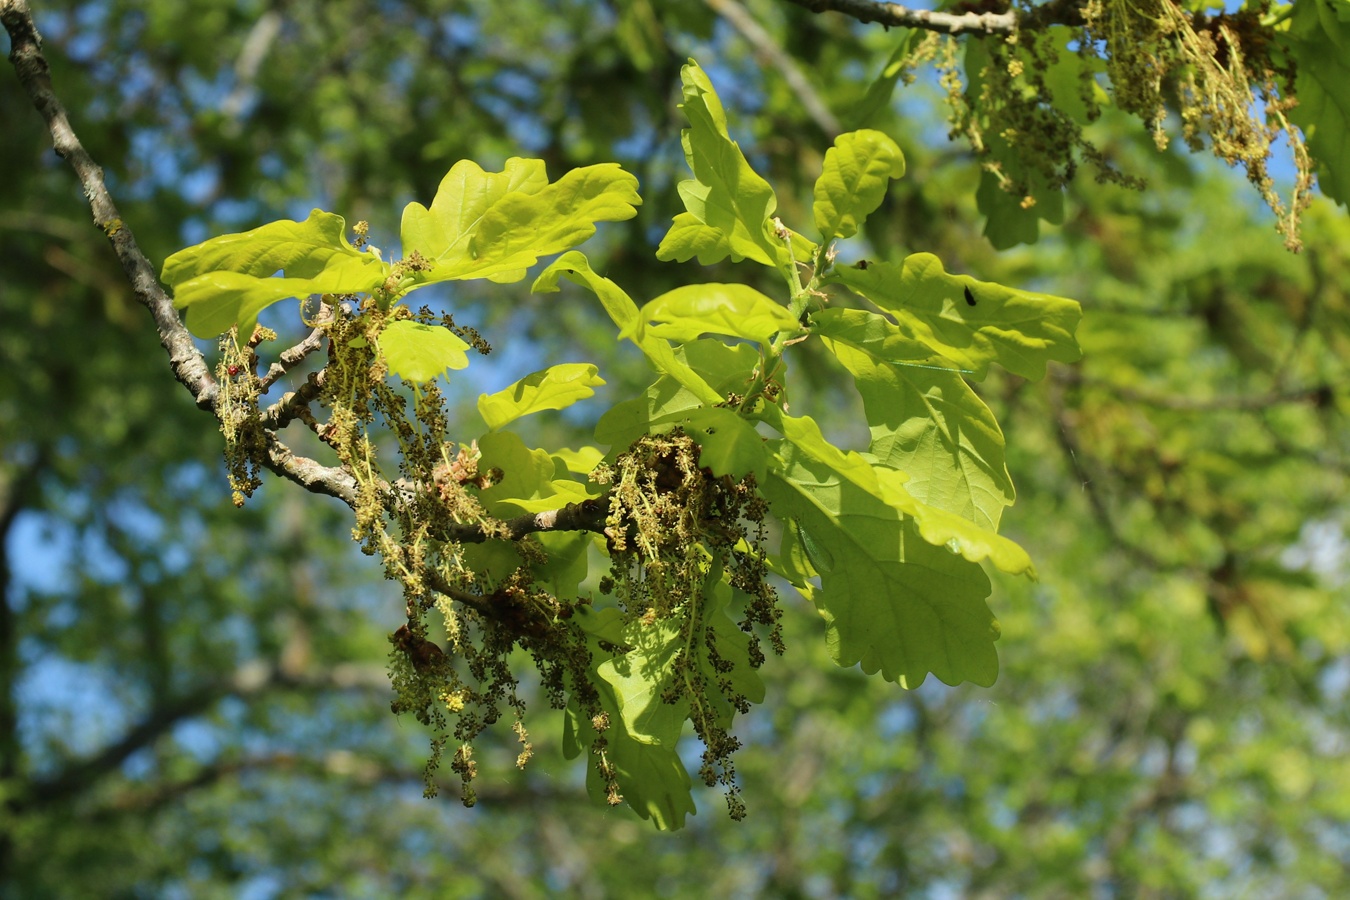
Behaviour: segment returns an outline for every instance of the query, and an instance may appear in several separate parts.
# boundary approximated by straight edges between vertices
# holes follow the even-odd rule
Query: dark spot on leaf
[[[964,296],[966,301],[969,306],[976,306],[976,300],[969,286],[968,285],[964,287]]]
[[[855,265],[857,269],[865,271],[870,265],[869,260],[863,259],[858,261]]]

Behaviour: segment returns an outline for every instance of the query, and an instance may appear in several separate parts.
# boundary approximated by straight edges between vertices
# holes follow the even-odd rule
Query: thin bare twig
[[[806,112],[828,137],[833,138],[842,130],[838,120],[792,58],[738,0],[705,0],[706,5],[732,25],[752,46],[762,65],[776,69],[796,94]]]
[[[1011,36],[1020,29],[1045,27],[1053,24],[1082,25],[1081,0],[1055,0],[1026,11],[946,13],[906,7],[899,4],[874,0],[787,0],[816,13],[831,11],[845,14],[865,23],[877,23],[887,27],[907,27],[954,35],[970,34]]]
[[[243,665],[222,681],[202,686],[160,704],[118,738],[91,757],[75,762],[44,779],[35,781],[17,798],[16,806],[22,810],[63,800],[81,793],[121,765],[132,753],[151,744],[181,721],[200,715],[222,699],[229,696],[250,697],[277,690],[310,691],[335,690],[388,690],[388,683],[382,667],[341,665],[325,671],[299,676],[286,673],[282,668],[263,661],[254,661]]]
[[[157,278],[154,267],[139,248],[130,227],[121,218],[105,184],[102,171],[81,144],[52,85],[49,66],[41,51],[41,41],[26,0],[0,0],[0,20],[12,39],[11,60],[20,81],[47,124],[56,152],[69,162],[76,173],[91,208],[95,224],[107,235],[137,300],[150,311],[176,379],[189,390],[200,408],[214,412],[219,388],[206,361]],[[271,435],[265,464],[272,471],[316,493],[337,497],[353,507],[356,501],[355,481],[348,473],[296,455]],[[309,339],[297,347],[304,348]]]
[[[105,186],[102,172],[75,135],[64,107],[54,92],[48,64],[41,52],[41,41],[26,0],[0,0],[0,18],[11,38],[12,46],[9,57],[21,83],[48,126],[56,152],[70,163],[76,173],[92,211],[95,224],[109,239],[136,297],[152,314],[163,346],[168,353],[175,378],[192,393],[198,406],[204,409],[214,409],[217,386],[204,357],[195,345],[168,296],[158,282],[154,268],[139,248],[130,229],[123,221]]]
[[[282,352],[261,380],[260,391],[265,392],[278,380],[294,368],[307,357],[322,347],[324,336],[323,329],[316,326],[304,340]]]

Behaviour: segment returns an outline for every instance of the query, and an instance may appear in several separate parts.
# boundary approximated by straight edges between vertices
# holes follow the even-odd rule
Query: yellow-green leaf
[[[594,394],[594,388],[605,383],[598,375],[598,368],[592,364],[570,363],[556,365],[529,375],[503,390],[493,394],[482,394],[478,400],[478,409],[490,430],[495,430],[516,419],[538,411],[562,409],[578,401]]]

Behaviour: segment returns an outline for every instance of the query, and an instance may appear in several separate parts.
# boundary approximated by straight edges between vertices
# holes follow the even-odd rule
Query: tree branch
[[[0,0],[0,19],[11,37],[12,47],[9,57],[21,83],[48,126],[56,152],[70,163],[76,173],[93,214],[94,222],[109,239],[136,297],[152,314],[163,346],[168,353],[175,378],[192,393],[198,406],[213,410],[217,386],[204,357],[198,350],[169,298],[159,283],[152,265],[139,248],[131,231],[122,220],[105,186],[102,173],[74,133],[64,108],[54,92],[48,64],[41,52],[41,40],[25,0]]]
[[[284,751],[217,761],[203,766],[190,776],[121,791],[90,817],[96,820],[132,813],[143,814],[152,813],[192,791],[253,771],[286,771],[327,779],[342,779],[363,786],[413,784],[420,786],[425,782],[421,769],[398,767],[378,760],[361,758],[344,751],[332,751],[319,758]],[[496,784],[475,787],[478,801],[496,805],[530,807],[542,802],[575,803],[575,795],[567,790],[541,785]],[[453,794],[459,786],[445,779],[438,779],[437,784],[443,793]]]
[[[1015,34],[1019,29],[1043,27],[1054,24],[1082,26],[1081,0],[1053,0],[1027,11],[946,13],[906,7],[899,4],[874,0],[787,0],[816,13],[831,11],[845,14],[865,23],[877,23],[887,27],[908,27],[952,35],[972,34],[1005,36]]]
[[[97,226],[107,235],[137,300],[150,311],[176,379],[189,390],[200,408],[214,412],[219,388],[206,361],[157,278],[154,267],[139,248],[130,227],[123,222],[107,190],[102,173],[74,133],[65,109],[53,90],[49,65],[41,53],[41,41],[26,0],[0,0],[0,20],[12,39],[10,58],[20,81],[47,124],[56,152],[69,162],[77,174]],[[264,465],[275,473],[312,491],[335,497],[355,506],[355,482],[348,473],[296,455],[270,433]],[[283,372],[318,346],[314,334],[282,355]]]
[[[166,702],[154,709],[117,740],[92,757],[72,764],[48,778],[31,782],[14,800],[14,810],[19,811],[60,801],[83,792],[123,763],[130,755],[149,745],[180,722],[199,715],[227,696],[252,697],[277,689],[308,691],[368,689],[388,690],[388,683],[383,668],[340,665],[317,675],[288,675],[281,668],[256,660],[241,666],[227,680],[201,687]]]
[[[282,352],[261,380],[261,391],[265,392],[279,379],[310,355],[321,347],[324,337],[323,329],[316,326],[304,340]]]
[[[839,122],[791,56],[786,52],[738,0],[705,0],[706,5],[727,21],[750,43],[761,64],[776,69],[792,89],[808,114],[828,137],[833,138],[842,130]]]

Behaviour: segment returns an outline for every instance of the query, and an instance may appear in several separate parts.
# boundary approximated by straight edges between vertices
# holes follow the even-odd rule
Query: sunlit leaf
[[[442,375],[448,369],[462,369],[468,365],[467,350],[469,345],[444,326],[434,326],[403,319],[391,323],[380,333],[379,346],[391,372],[406,381],[419,382],[430,381]]]
[[[891,138],[879,131],[865,129],[839,135],[825,157],[822,174],[815,183],[813,213],[816,226],[826,244],[836,239],[852,237],[869,214],[879,206],[892,179],[901,177],[905,170],[904,156]]]
[[[573,251],[564,254],[547,267],[538,277],[531,288],[534,293],[557,292],[559,279],[564,278],[593,291],[622,334],[628,334],[657,369],[673,378],[705,403],[716,404],[723,399],[687,365],[679,360],[665,339],[639,333],[639,311],[629,296],[612,281],[593,272],[586,257],[579,252]]]
[[[705,333],[723,334],[767,344],[779,331],[800,331],[800,325],[784,306],[747,285],[714,283],[680,287],[659,296],[642,307],[637,323],[632,330],[679,343],[691,341]],[[633,337],[633,333],[624,333],[623,337]]]
[[[166,261],[160,278],[174,290],[174,305],[187,309],[186,324],[194,336],[212,338],[237,324],[241,342],[250,338],[259,312],[278,300],[324,293],[360,293],[372,290],[386,278],[389,268],[375,253],[359,251],[346,240],[344,218],[315,209],[304,222],[288,220],[273,222],[247,232],[222,235],[172,254]],[[272,277],[280,270],[284,277]]]
[[[991,530],[996,530],[1004,507],[1013,503],[1015,492],[1004,461],[1004,437],[991,411],[958,374],[933,364],[913,365],[909,355],[922,351],[924,346],[905,337],[897,327],[881,316],[861,310],[830,309],[813,316],[813,330],[826,339],[827,345],[853,376],[861,396],[871,433],[870,454],[881,464],[907,473],[906,490],[921,502],[953,512]]]
[[[571,473],[586,476],[603,460],[604,453],[596,447],[584,446],[575,450],[564,448],[551,452],[556,463],[561,463],[562,467]]]
[[[636,178],[615,164],[603,164],[572,170],[554,183],[548,183],[542,161],[512,158],[501,173],[487,173],[470,161],[458,162],[442,181],[430,208],[412,202],[405,208],[402,229],[404,251],[418,251],[434,268],[411,275],[417,281],[410,288],[441,281],[478,278],[506,281],[518,280],[540,257],[573,247],[594,235],[596,221],[619,221],[634,217],[639,200]]]
[[[692,61],[682,68],[683,100],[681,107],[691,126],[681,133],[686,157],[695,178],[680,183],[679,192],[689,213],[700,222],[721,232],[730,253],[767,265],[785,268],[792,264],[784,241],[775,235],[770,220],[777,207],[773,190],[749,165],[736,142],[730,139],[725,111],[710,81],[700,67]],[[680,243],[682,253],[689,249],[687,240]]]
[[[701,265],[712,265],[730,256],[735,263],[741,261],[744,256],[734,253],[725,235],[721,230],[705,224],[688,211],[676,215],[670,228],[658,247],[657,258],[664,261],[685,262],[695,257]]]
[[[997,675],[997,625],[984,601],[991,587],[981,567],[921,538],[914,523],[819,460],[813,459],[789,440],[771,442],[778,457],[762,488],[776,516],[794,519],[821,549],[809,557],[820,572],[821,588],[812,598],[826,622],[829,652],[841,667],[861,663],[864,673],[877,672],[909,689],[919,686],[930,672],[946,683],[992,684]]]
[[[573,363],[555,365],[522,378],[510,387],[496,393],[479,395],[478,409],[490,430],[495,430],[516,419],[538,411],[562,409],[594,394],[594,388],[605,383],[598,375],[598,368],[592,364]]]
[[[1081,355],[1073,336],[1082,313],[1077,302],[1050,295],[1018,290],[945,272],[940,261],[932,254],[920,253],[909,256],[902,265],[884,262],[837,269],[834,277],[894,316],[901,331],[978,379],[984,377],[991,361],[1029,380],[1043,377],[1047,361],[1072,362]]]
[[[760,412],[761,418],[783,434],[784,438],[809,458],[824,465],[838,477],[877,501],[886,505],[896,514],[913,520],[919,534],[929,543],[943,547],[973,563],[987,560],[1008,573],[1034,576],[1034,568],[1024,549],[993,531],[955,513],[921,502],[907,490],[908,474],[879,465],[858,453],[839,449],[825,439],[816,422],[808,417],[785,416],[773,406]],[[822,570],[813,556],[812,565]]]
[[[619,403],[602,415],[595,429],[596,442],[612,445],[616,451],[624,450],[638,437],[665,428],[688,417],[688,412],[702,407],[713,408],[669,376],[663,376],[647,389],[641,397]],[[760,355],[750,346],[742,343],[732,347],[716,340],[706,339],[687,343],[675,349],[675,355],[721,396],[739,390],[748,384]]]

